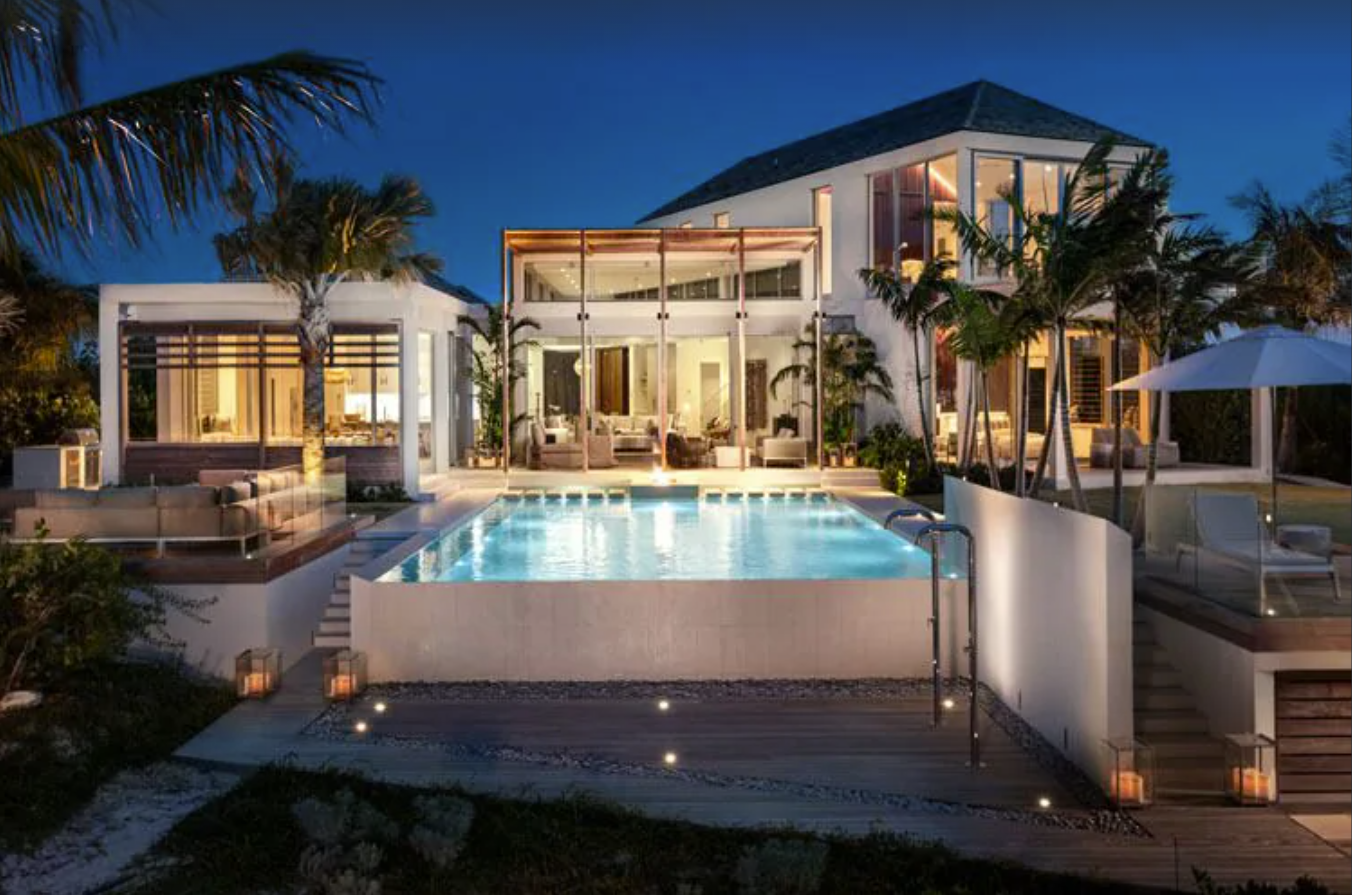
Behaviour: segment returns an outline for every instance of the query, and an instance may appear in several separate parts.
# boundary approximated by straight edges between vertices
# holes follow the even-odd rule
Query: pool
[[[886,530],[857,509],[826,496],[760,496],[695,499],[582,499],[578,496],[498,500],[466,522],[451,529],[378,579],[383,582],[480,582],[902,579],[929,576],[929,555]]]

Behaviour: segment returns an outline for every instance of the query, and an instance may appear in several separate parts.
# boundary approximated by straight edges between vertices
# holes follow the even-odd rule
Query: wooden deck
[[[1191,867],[1206,869],[1222,884],[1256,879],[1285,883],[1309,874],[1339,891],[1352,893],[1352,870],[1345,854],[1276,809],[1212,807],[1157,807],[1135,815],[1152,835],[1144,837],[1061,829],[978,816],[917,811],[837,797],[733,785],[717,785],[660,774],[603,773],[584,768],[468,756],[441,749],[320,738],[302,732],[326,708],[320,696],[319,653],[312,653],[286,674],[281,691],[268,701],[243,703],[178,751],[181,759],[243,767],[287,759],[301,767],[346,767],[375,778],[414,785],[455,783],[477,791],[545,797],[584,790],[655,815],[725,826],[793,825],[799,828],[862,834],[877,827],[945,843],[967,853],[1018,861],[1039,867],[1158,886],[1191,885]],[[963,765],[965,753],[952,737],[961,737],[961,723],[931,732],[911,704],[845,700],[829,707],[791,701],[678,703],[661,719],[654,703],[639,700],[611,703],[463,703],[447,706],[392,701],[387,714],[365,716],[375,732],[429,733],[541,749],[596,750],[620,760],[658,766],[664,751],[677,751],[679,765],[763,778],[798,779],[988,803],[1025,801],[1031,791],[1052,785],[1042,772],[988,734],[990,767],[973,776]]]

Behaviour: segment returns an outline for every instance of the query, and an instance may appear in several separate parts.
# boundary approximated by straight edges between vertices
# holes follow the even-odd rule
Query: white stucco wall
[[[232,677],[234,657],[246,649],[265,646],[281,648],[285,667],[293,664],[311,648],[312,637],[333,590],[334,578],[346,559],[350,547],[345,545],[267,583],[166,585],[168,589],[188,597],[200,599],[216,597],[217,603],[203,611],[208,623],[202,624],[179,614],[171,614],[167,625],[170,635],[184,643],[183,659],[207,673],[222,677]]]
[[[371,680],[634,680],[794,678],[924,677],[929,675],[929,581],[920,579],[872,581],[631,581],[468,583],[397,583],[373,581],[375,571],[353,578],[353,647],[367,652]],[[942,613],[956,630],[965,628],[964,588],[945,584]],[[962,654],[947,637],[948,674]]]
[[[1129,535],[1103,520],[949,478],[945,482],[946,520],[968,526],[976,539],[980,674],[999,696],[1077,764],[1099,779],[1106,779],[1107,768],[1102,739],[1133,734],[1131,542]]]

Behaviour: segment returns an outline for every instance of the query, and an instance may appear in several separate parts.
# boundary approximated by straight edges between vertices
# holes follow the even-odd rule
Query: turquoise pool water
[[[928,577],[930,567],[928,554],[888,531],[854,508],[830,498],[779,497],[720,500],[675,499],[584,501],[576,496],[565,499],[499,500],[466,522],[442,533],[438,539],[381,577],[381,581],[426,582],[637,580],[879,579]]]

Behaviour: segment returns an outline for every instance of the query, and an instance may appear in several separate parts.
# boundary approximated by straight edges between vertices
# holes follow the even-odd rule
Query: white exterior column
[[[415,498],[419,495],[418,399],[418,316],[410,301],[406,298],[400,321],[400,389],[399,452],[403,487],[410,496]]]
[[[103,295],[99,304],[98,341],[100,348],[100,441],[102,468],[102,483],[113,484],[120,482],[122,459],[123,407],[125,402],[120,364],[121,349],[118,328],[120,307],[116,299]]]
[[[1251,391],[1251,465],[1262,472],[1264,479],[1271,479],[1273,472],[1273,465],[1275,461],[1272,442],[1274,421],[1272,411],[1272,397],[1270,388],[1262,388]]]
[[[445,472],[449,468],[454,449],[454,421],[451,414],[453,381],[452,376],[450,336],[443,327],[432,331],[433,358],[432,369],[432,428],[433,472]]]
[[[1151,400],[1158,400],[1160,404],[1159,438],[1161,442],[1171,441],[1170,412],[1170,394],[1166,392],[1149,393]]]

